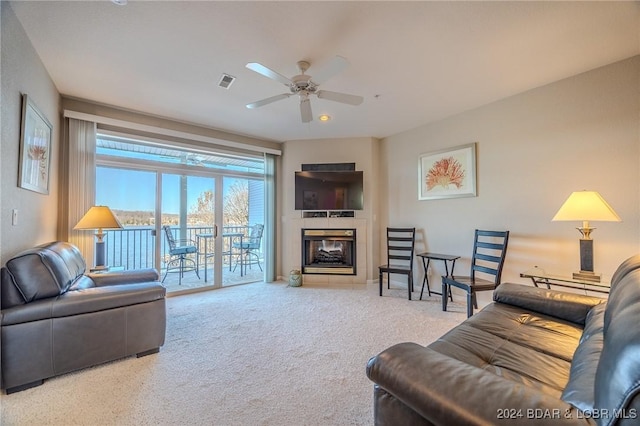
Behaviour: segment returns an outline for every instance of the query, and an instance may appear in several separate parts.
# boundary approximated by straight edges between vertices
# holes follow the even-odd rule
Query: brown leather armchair
[[[0,386],[8,394],[42,384],[44,379],[98,364],[133,355],[141,356],[157,352],[164,343],[166,326],[165,289],[158,281],[158,273],[152,269],[85,275],[86,264],[78,249],[67,242],[51,242],[26,251],[9,260],[1,270],[0,293],[0,347],[1,367]]]

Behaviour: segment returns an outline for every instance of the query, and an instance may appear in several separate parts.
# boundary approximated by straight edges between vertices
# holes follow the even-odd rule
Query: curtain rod
[[[281,150],[258,146],[206,136],[188,132],[170,129],[112,118],[65,109],[64,114],[64,118],[71,118],[120,127],[135,130],[159,134],[161,135],[193,140],[208,143],[237,148],[263,153],[278,155],[282,154]]]

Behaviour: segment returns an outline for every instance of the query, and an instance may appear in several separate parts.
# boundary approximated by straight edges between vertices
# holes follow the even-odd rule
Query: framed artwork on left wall
[[[49,174],[51,155],[52,125],[28,96],[27,94],[22,94],[22,111],[21,124],[19,178],[19,187],[44,194],[49,194]]]

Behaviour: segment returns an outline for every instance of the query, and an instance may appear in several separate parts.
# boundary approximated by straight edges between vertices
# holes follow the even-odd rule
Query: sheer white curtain
[[[67,221],[66,225],[67,235],[67,240],[77,246],[82,253],[88,266],[94,266],[94,255],[95,237],[91,231],[76,231],[72,229],[95,202],[96,146],[96,123],[72,118],[68,118],[68,140],[66,160],[68,164],[66,168],[67,178]]]
[[[265,233],[264,231],[265,244],[264,248],[265,252],[265,282],[271,282],[275,281],[277,277],[276,264],[276,227],[277,223],[276,200],[276,157],[271,154],[265,154]]]

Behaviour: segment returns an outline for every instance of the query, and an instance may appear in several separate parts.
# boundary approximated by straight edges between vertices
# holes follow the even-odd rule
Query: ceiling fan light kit
[[[281,83],[289,88],[289,93],[285,93],[277,95],[248,104],[245,106],[250,109],[258,108],[263,106],[289,97],[294,95],[298,95],[300,99],[300,109],[301,119],[303,123],[307,123],[313,120],[309,95],[315,95],[319,98],[355,106],[360,105],[363,101],[363,97],[349,94],[320,90],[317,88],[324,82],[343,70],[349,65],[347,59],[337,56],[324,67],[319,70],[315,77],[305,74],[311,65],[308,61],[299,61],[297,64],[300,74],[289,79],[283,75],[259,63],[253,62],[247,64],[246,67],[251,70],[266,77]]]

